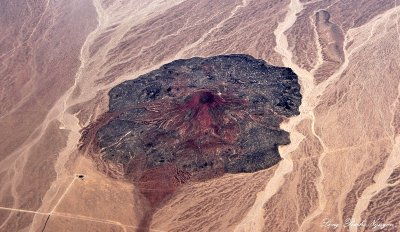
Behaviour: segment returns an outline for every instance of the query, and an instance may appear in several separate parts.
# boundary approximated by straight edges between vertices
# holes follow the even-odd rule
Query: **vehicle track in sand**
[[[319,155],[318,164],[320,175],[317,180],[316,185],[318,196],[318,208],[309,214],[301,226],[300,230],[306,230],[308,224],[321,214],[326,206],[325,192],[323,183],[325,175],[322,163],[327,153],[332,152],[326,145],[316,130],[314,110],[319,103],[319,98],[330,85],[336,82],[347,68],[352,55],[368,43],[373,38],[374,28],[373,26],[366,40],[355,46],[350,46],[351,50],[344,50],[345,58],[343,64],[335,73],[323,82],[317,85],[314,84],[314,72],[323,62],[320,44],[316,41],[318,50],[316,66],[309,72],[293,62],[293,54],[288,44],[288,39],[286,33],[293,26],[297,19],[297,14],[303,10],[303,3],[298,0],[291,0],[284,20],[280,22],[274,32],[276,44],[275,51],[282,56],[282,60],[285,66],[289,67],[298,75],[302,90],[303,100],[300,109],[300,115],[289,119],[288,123],[283,123],[280,127],[290,133],[291,144],[278,148],[283,159],[280,163],[273,177],[266,184],[265,189],[257,194],[256,201],[245,217],[237,227],[235,231],[262,231],[265,223],[263,219],[265,211],[263,207],[280,189],[284,183],[286,175],[293,171],[293,161],[290,156],[292,152],[296,150],[306,136],[295,129],[305,119],[311,120],[311,133],[320,143],[324,151]],[[67,146],[60,152],[55,167],[57,176],[50,189],[44,198],[42,207],[37,211],[32,211],[14,208],[0,208],[0,209],[30,213],[62,216],[102,223],[120,225],[124,228],[134,228],[134,226],[124,225],[118,222],[77,215],[57,213],[56,208],[63,200],[68,191],[73,184],[75,179],[68,185],[71,173],[66,170],[65,165],[75,150],[80,137],[81,123],[76,116],[67,110],[72,106],[93,99],[97,93],[108,89],[125,80],[132,79],[132,76],[143,74],[173,60],[188,54],[191,50],[200,46],[206,41],[209,35],[222,28],[227,21],[234,17],[237,12],[248,5],[250,0],[244,0],[231,11],[229,15],[205,33],[195,42],[186,46],[173,57],[151,67],[147,69],[139,70],[125,74],[110,83],[95,85],[96,78],[85,73],[92,61],[89,56],[89,47],[94,44],[96,37],[115,22],[111,22],[110,15],[103,9],[99,0],[93,0],[98,16],[98,27],[88,35],[82,47],[80,57],[81,65],[77,73],[73,86],[64,94],[50,111],[46,118],[36,131],[35,137],[21,147],[16,154],[28,150],[39,141],[51,122],[57,121],[61,123],[60,128],[69,132]],[[375,192],[387,186],[385,178],[393,167],[386,166],[381,174],[377,174],[377,183],[362,194],[368,203]],[[105,51],[111,50],[130,28],[124,27],[106,46]],[[388,160],[387,165],[391,162],[399,162],[395,153],[399,153],[399,138],[393,138],[394,149]],[[92,87],[90,93],[86,93],[78,98],[73,98],[74,91],[83,87]],[[355,217],[359,217],[367,205],[360,202],[354,213]],[[0,169],[9,169],[8,164],[15,164],[16,158],[11,155]],[[14,166],[10,171],[9,176],[13,178],[21,167]],[[352,35],[347,32],[345,44],[352,39]],[[58,193],[62,186],[67,186],[62,195]],[[46,209],[52,209],[50,213],[40,213]],[[386,17],[387,12],[375,18]],[[154,41],[153,45],[165,39],[163,36],[159,41]],[[18,161],[22,161],[28,157],[21,156]],[[186,24],[182,28],[172,35],[179,34]],[[18,199],[17,194],[14,188],[15,198]]]

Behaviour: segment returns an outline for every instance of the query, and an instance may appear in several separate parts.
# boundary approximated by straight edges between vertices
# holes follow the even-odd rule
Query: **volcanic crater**
[[[93,158],[108,175],[122,177],[134,183],[153,206],[158,204],[181,185],[189,181],[202,181],[229,173],[255,172],[276,165],[281,159],[277,146],[290,143],[289,134],[278,127],[280,123],[291,116],[299,114],[298,108],[301,102],[300,87],[296,76],[290,68],[271,66],[262,60],[258,60],[248,55],[235,54],[203,58],[195,57],[190,59],[173,61],[156,70],[132,80],[126,81],[112,88],[109,94],[109,111],[103,114],[98,120],[83,130],[80,147]]]

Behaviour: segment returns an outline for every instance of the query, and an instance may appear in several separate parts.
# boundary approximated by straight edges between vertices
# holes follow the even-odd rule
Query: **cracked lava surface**
[[[278,145],[284,145],[290,143],[288,133],[279,128],[279,124],[290,116],[297,115],[301,100],[300,87],[295,74],[288,68],[271,66],[248,55],[223,55],[206,58],[195,58],[174,61],[138,78],[124,82],[112,88],[109,94],[109,110],[96,122],[84,129],[81,140],[81,148],[86,151],[107,174],[124,178],[133,182],[152,205],[157,205],[181,185],[189,181],[202,181],[229,173],[255,172],[276,165],[281,159],[278,150]]]

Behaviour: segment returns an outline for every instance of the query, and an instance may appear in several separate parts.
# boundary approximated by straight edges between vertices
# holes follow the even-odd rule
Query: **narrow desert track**
[[[91,99],[95,97],[97,93],[110,88],[114,83],[104,86],[98,85],[88,94],[77,99],[73,97],[74,91],[82,86],[88,85],[92,86],[94,80],[90,78],[84,73],[90,60],[89,55],[89,47],[93,44],[96,37],[104,27],[108,27],[110,22],[109,16],[102,6],[100,0],[93,1],[98,17],[98,23],[97,28],[88,35],[81,49],[80,56],[81,64],[75,77],[74,83],[58,101],[50,111],[43,123],[37,129],[42,133],[28,144],[24,145],[21,149],[29,149],[38,142],[51,121],[56,120],[60,122],[60,129],[69,131],[67,144],[59,154],[55,167],[57,175],[56,179],[45,196],[41,207],[38,211],[44,211],[50,207],[53,207],[51,211],[48,215],[55,215],[103,223],[109,223],[121,226],[125,228],[136,228],[136,227],[115,222],[82,216],[61,214],[56,211],[58,205],[62,203],[65,196],[77,177],[73,179],[64,191],[60,194],[60,188],[69,180],[68,176],[72,174],[67,170],[65,165],[69,161],[71,154],[77,151],[75,150],[81,136],[80,131],[82,127],[78,118],[73,114],[68,111],[69,107]],[[52,202],[56,202],[54,206],[52,206]],[[121,32],[122,36],[126,31]],[[151,12],[151,8],[147,11]]]
[[[134,229],[141,229],[139,228],[134,226],[121,224],[120,222],[109,220],[104,220],[81,215],[79,215],[64,213],[55,212],[47,213],[40,212],[14,208],[0,207],[0,210],[3,210],[15,212],[26,213],[38,215],[51,216],[73,219],[84,221],[99,223],[114,225],[121,227],[125,232],[127,228]],[[152,232],[150,231],[158,232],[162,232],[164,231],[158,230],[153,230],[153,229],[149,231]]]
[[[74,84],[66,91],[64,95],[60,97],[58,101],[53,108],[44,122],[49,122],[53,120],[60,122],[60,129],[69,131],[69,133],[66,147],[60,152],[55,165],[55,170],[57,174],[56,180],[52,184],[50,188],[44,197],[43,203],[39,211],[44,211],[47,209],[52,207],[50,214],[55,213],[56,208],[60,204],[70,188],[73,184],[76,178],[74,175],[73,179],[61,195],[58,194],[62,185],[67,183],[71,174],[65,167],[66,162],[70,159],[70,155],[76,151],[76,144],[79,142],[81,126],[79,124],[79,120],[72,114],[67,111],[71,104],[70,102],[73,92],[77,87],[79,81],[82,76],[82,72],[86,64],[86,60],[87,46],[94,40],[93,36],[102,25],[102,23],[105,19],[100,20],[99,18],[97,28],[88,35],[80,51],[80,58],[81,64],[75,77]],[[98,17],[102,17],[102,13],[98,1],[92,1],[98,14]],[[50,205],[54,201],[56,202],[54,206]]]
[[[343,46],[343,60],[317,85],[316,73],[322,69],[326,60],[323,39],[313,17],[316,12],[323,10],[329,11],[332,22],[344,27],[341,4],[347,7],[345,2],[337,1],[327,4],[319,0],[306,2],[291,0],[285,12],[273,9],[276,5],[252,0],[243,0],[232,3],[221,3],[221,7],[210,8],[216,12],[205,17],[197,12],[207,13],[208,2],[183,0],[142,2],[136,1],[110,1],[110,5],[102,0],[92,0],[97,16],[97,23],[85,35],[77,48],[77,54],[80,48],[78,68],[71,76],[71,83],[53,99],[58,99],[35,126],[25,142],[4,158],[0,164],[0,177],[6,182],[0,189],[0,193],[8,196],[11,203],[3,206],[0,210],[10,212],[0,226],[0,230],[10,222],[17,212],[37,215],[30,229],[34,231],[43,225],[43,216],[53,216],[118,226],[125,231],[138,228],[135,220],[123,220],[111,214],[94,214],[85,206],[68,211],[64,207],[77,200],[75,196],[99,185],[101,177],[93,178],[92,185],[78,185],[74,172],[86,171],[97,175],[98,170],[91,166],[87,168],[77,156],[77,148],[83,127],[103,113],[107,104],[107,90],[122,82],[144,74],[176,59],[227,53],[247,53],[272,64],[288,66],[298,75],[303,98],[299,115],[282,124],[281,128],[290,133],[291,144],[279,148],[282,160],[277,167],[262,179],[253,180],[262,187],[250,193],[242,189],[249,196],[255,197],[255,201],[247,204],[243,209],[246,215],[224,225],[234,227],[236,231],[268,231],[265,205],[280,197],[293,201],[299,212],[295,212],[293,226],[304,232],[317,228],[316,224],[325,215],[337,217],[340,223],[348,209],[354,221],[361,221],[376,196],[386,188],[399,185],[399,181],[388,183],[388,179],[400,165],[400,138],[397,133],[396,116],[400,102],[400,86],[396,81],[397,95],[394,99],[390,98],[390,129],[386,131],[376,130],[377,137],[365,137],[354,143],[332,143],[327,135],[335,137],[340,135],[330,135],[329,126],[324,124],[320,110],[335,115],[335,106],[349,101],[354,104],[354,112],[344,112],[341,119],[333,118],[333,122],[343,119],[354,123],[356,117],[361,114],[359,107],[375,107],[362,105],[363,95],[370,87],[362,82],[362,77],[348,71],[359,64],[360,54],[369,47],[374,46],[396,25],[397,36],[400,41],[400,8],[395,0],[395,6],[368,19],[364,25],[352,28],[352,24],[339,36]],[[68,139],[57,152],[54,165],[55,176],[45,195],[40,197],[41,205],[36,211],[22,205],[26,205],[19,189],[32,152],[36,146],[45,140],[47,131],[54,124]],[[371,170],[367,166],[371,161],[359,154],[362,160],[353,173],[344,158],[336,163],[341,176],[353,176],[348,185],[340,185],[337,193],[332,194],[332,187],[327,184],[335,173],[327,162],[337,161],[329,155],[337,153],[341,155],[389,141],[390,147],[386,162],[372,175],[373,181],[364,189],[351,181]],[[199,209],[203,212],[200,216],[193,202],[209,203],[207,195],[199,192],[199,199],[175,201],[165,213],[160,215],[154,228],[178,228],[177,223],[182,228],[192,223],[193,218],[204,222],[211,218],[221,225],[225,219],[215,219],[221,209],[212,204]],[[40,33],[51,33],[40,27],[52,10],[52,1],[43,1],[43,8],[38,16],[38,22],[26,36],[27,40],[17,39],[0,58],[17,56],[18,50]],[[299,29],[316,34],[311,44],[315,44],[315,57],[296,53],[296,37],[306,36]],[[316,193],[303,201],[298,189],[286,187],[291,184],[295,185],[300,183],[289,179],[299,173],[303,174]],[[18,99],[8,112],[1,112],[0,121],[12,115],[32,97],[30,88],[34,81],[29,80],[23,85],[28,91]],[[111,180],[86,196],[97,203],[107,199],[96,196],[108,193],[114,201],[116,193],[111,191],[114,186]],[[341,93],[336,89],[344,86],[337,84],[347,75],[354,75],[347,78],[350,86]],[[310,151],[310,156],[296,155],[306,149],[304,144],[308,142],[319,152]],[[347,208],[346,198],[353,189],[357,192],[356,200]],[[27,65],[35,76],[40,64],[30,60]],[[388,116],[380,108],[377,119],[388,121]],[[302,66],[301,59],[313,59],[309,69]],[[324,100],[335,102],[324,109],[318,109]],[[271,12],[282,15],[282,21],[270,16]],[[107,212],[107,203],[95,205]],[[178,212],[183,216],[169,217],[169,212]],[[252,20],[251,16],[259,13],[261,8],[266,10]],[[274,210],[286,212],[280,204]],[[300,24],[305,18],[313,23]],[[338,205],[336,209],[330,209],[332,202]],[[28,2],[29,11],[34,11],[33,6]],[[310,158],[314,159],[307,164],[301,163]],[[383,47],[385,53],[390,53],[390,48]],[[129,199],[134,206],[138,199]],[[309,208],[301,212],[303,206],[308,204]],[[233,38],[236,42],[221,42]],[[271,227],[286,222],[271,223]],[[132,193],[131,189],[125,188],[126,193]],[[224,190],[216,188],[207,192]],[[181,14],[176,14],[175,10],[182,10]],[[357,228],[350,228],[351,232],[356,232]],[[274,20],[276,24],[266,25]],[[7,60],[1,60],[2,64],[6,64]],[[7,93],[2,88],[0,94]],[[270,39],[263,41],[263,37]]]

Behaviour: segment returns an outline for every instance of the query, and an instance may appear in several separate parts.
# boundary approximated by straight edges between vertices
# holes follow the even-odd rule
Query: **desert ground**
[[[14,0],[0,1],[0,231],[8,232],[17,231],[77,231],[250,231],[317,231],[400,231],[400,3],[395,0],[220,0],[165,0],[142,1],[136,0],[46,1]],[[229,174],[211,180],[190,183],[181,187],[149,216],[143,210],[147,204],[133,184],[123,179],[107,176],[95,161],[78,150],[82,130],[108,109],[108,90],[124,81],[133,79],[176,59],[213,56],[223,54],[248,54],[272,65],[289,67],[297,74],[301,88],[302,99],[300,114],[281,124],[281,128],[289,132],[291,143],[278,148],[282,159],[277,166],[253,173]]]

